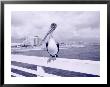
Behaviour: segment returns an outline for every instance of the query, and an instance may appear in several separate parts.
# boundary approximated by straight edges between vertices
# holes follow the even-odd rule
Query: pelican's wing
[[[47,52],[48,50],[48,41],[46,44]]]
[[[58,52],[57,53],[59,52],[59,43],[57,41],[57,44],[56,44],[58,48]]]

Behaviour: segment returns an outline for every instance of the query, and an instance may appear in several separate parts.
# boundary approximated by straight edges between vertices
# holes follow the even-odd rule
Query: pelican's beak
[[[51,34],[55,29],[56,28],[51,28],[48,32],[47,34]]]
[[[51,33],[56,29],[52,29],[48,32]]]
[[[41,43],[42,45],[42,42],[46,39],[48,35],[52,33],[56,28],[56,27],[52,28],[51,28],[42,40]]]

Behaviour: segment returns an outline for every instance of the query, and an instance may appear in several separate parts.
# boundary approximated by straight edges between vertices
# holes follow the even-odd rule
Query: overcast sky
[[[13,11],[11,17],[11,27],[12,37],[22,38],[23,37],[32,36],[36,36],[36,35],[40,37],[41,38],[43,38],[48,31],[51,23],[53,23],[53,22],[57,24],[57,27],[55,31],[54,32],[54,38],[58,40],[63,39],[65,40],[74,38],[78,37],[77,38],[83,37],[81,38],[99,38],[100,26],[100,12],[98,11],[42,11],[44,12],[38,11],[34,12],[28,11],[23,12],[21,11]]]

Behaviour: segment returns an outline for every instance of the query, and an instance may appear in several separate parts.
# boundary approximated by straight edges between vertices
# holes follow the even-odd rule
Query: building
[[[23,41],[22,45],[29,46],[38,46],[40,42],[40,38],[37,36],[33,36],[35,37],[28,37]]]
[[[33,46],[38,46],[40,42],[40,38],[38,36],[34,36],[33,40],[34,42],[33,41]]]

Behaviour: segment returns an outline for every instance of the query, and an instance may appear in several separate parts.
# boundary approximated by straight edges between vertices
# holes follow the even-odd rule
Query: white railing
[[[34,74],[36,74],[38,76],[43,77],[41,76],[46,77],[50,77],[52,76],[53,77],[58,75],[49,74],[45,72],[42,66],[53,68],[58,69],[70,71],[79,72],[89,74],[96,75],[100,76],[100,62],[98,61],[82,60],[74,59],[58,58],[54,61],[52,61],[49,63],[47,63],[48,58],[46,57],[38,57],[32,56],[16,55],[12,55],[12,61],[14,61],[24,63],[36,65],[36,70],[33,70],[17,66],[12,65],[12,68],[15,69],[27,72]],[[22,76],[15,73],[12,72],[12,75],[15,76]]]

